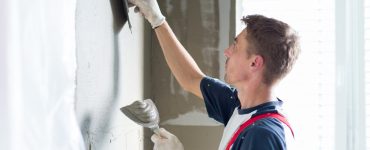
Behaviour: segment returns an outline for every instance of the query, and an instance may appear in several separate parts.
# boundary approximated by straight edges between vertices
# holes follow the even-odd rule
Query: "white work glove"
[[[182,143],[179,141],[177,137],[169,132],[163,128],[159,128],[157,134],[152,135],[151,139],[154,143],[154,145],[153,150],[184,150]],[[158,134],[160,135],[157,135]]]
[[[159,26],[164,23],[165,19],[165,17],[163,16],[156,0],[128,0],[129,2],[130,3],[136,6],[135,11],[136,12],[137,10],[141,12],[144,16],[150,23],[153,29]]]

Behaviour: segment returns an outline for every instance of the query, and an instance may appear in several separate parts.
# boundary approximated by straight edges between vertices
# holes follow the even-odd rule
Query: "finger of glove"
[[[154,143],[159,143],[162,139],[159,135],[155,134],[154,133],[151,137],[151,141]]]
[[[161,134],[159,136],[163,138],[167,138],[168,139],[174,136],[174,135],[163,128],[159,128],[161,129],[158,129],[158,133]]]
[[[139,7],[135,7],[134,12],[136,13],[140,13],[141,15],[141,16],[145,17],[145,15],[141,12]]]
[[[128,0],[129,5],[130,3],[135,5],[136,3],[135,2],[137,1],[133,0]]]
[[[130,8],[135,6],[136,5],[130,2],[128,2],[128,7]]]

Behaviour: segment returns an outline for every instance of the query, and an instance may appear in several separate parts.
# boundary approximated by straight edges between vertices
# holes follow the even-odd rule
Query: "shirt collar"
[[[240,115],[244,114],[248,114],[252,112],[257,110],[256,114],[260,114],[270,112],[278,112],[282,105],[283,105],[283,101],[278,98],[277,98],[273,100],[256,106],[250,108],[246,108],[242,109],[240,104],[238,107],[238,112]]]

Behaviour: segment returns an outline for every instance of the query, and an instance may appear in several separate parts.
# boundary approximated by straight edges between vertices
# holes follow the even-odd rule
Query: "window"
[[[366,149],[370,149],[370,0],[365,0],[364,14],[364,19],[365,17],[364,24],[364,28],[365,32],[364,36],[365,40],[365,65],[365,89],[366,109]]]
[[[295,29],[299,34],[301,38],[301,45],[302,51],[291,73],[278,85],[275,95],[284,101],[284,108],[295,132],[296,144],[302,150],[334,150],[335,136],[335,75],[335,17],[334,0],[308,0],[304,1],[288,0],[244,0],[240,3],[236,4],[237,18],[237,33],[245,26],[239,21],[241,14],[260,14],[278,19],[287,23]]]

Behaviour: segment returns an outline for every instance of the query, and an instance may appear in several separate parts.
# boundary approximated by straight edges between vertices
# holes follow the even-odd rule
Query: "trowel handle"
[[[159,130],[159,126],[154,126],[156,127],[151,128],[152,131],[159,136],[160,136]]]

